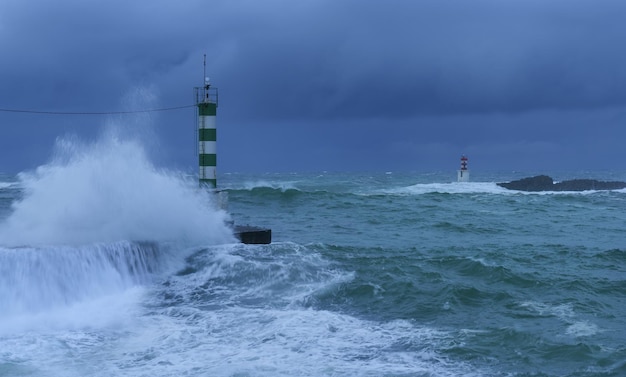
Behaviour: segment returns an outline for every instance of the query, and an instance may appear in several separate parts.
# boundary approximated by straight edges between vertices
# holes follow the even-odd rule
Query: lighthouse
[[[204,55],[204,86],[194,88],[195,97],[195,101],[197,109],[197,133],[198,137],[197,152],[199,164],[199,184],[201,188],[212,192],[216,195],[220,209],[225,209],[227,201],[227,191],[217,189],[217,173],[216,169],[217,155],[216,141],[217,143],[216,116],[216,112],[218,104],[218,95],[217,88],[212,87],[208,77],[206,77],[206,55]],[[271,229],[247,225],[236,225],[232,221],[233,233],[243,244],[271,244]]]
[[[198,113],[197,120],[198,149],[199,167],[199,181],[201,186],[206,186],[213,189],[217,188],[216,161],[217,163],[216,148],[217,133],[216,130],[216,111],[218,103],[218,95],[217,88],[211,87],[209,78],[205,76],[205,81],[204,86],[194,88]]]
[[[468,162],[468,158],[464,155],[462,155],[460,161],[461,159],[461,164],[460,168],[457,172],[457,181],[460,182],[469,182],[469,177]]]

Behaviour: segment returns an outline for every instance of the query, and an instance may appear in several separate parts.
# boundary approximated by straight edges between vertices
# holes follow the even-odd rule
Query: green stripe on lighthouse
[[[199,157],[199,166],[202,167],[210,166],[211,167],[215,167],[216,165],[216,154],[200,154]]]
[[[212,128],[203,128],[199,129],[199,141],[216,141],[216,129]]]
[[[214,116],[216,115],[216,111],[217,105],[216,103],[207,102],[203,102],[198,104],[199,111],[199,115],[202,116]]]

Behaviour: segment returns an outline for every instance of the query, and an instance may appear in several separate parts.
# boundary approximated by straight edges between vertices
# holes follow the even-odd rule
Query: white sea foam
[[[135,141],[121,140],[114,135],[110,135],[97,142],[85,144],[74,140],[62,139],[58,140],[55,158],[49,163],[38,168],[33,172],[23,173],[18,176],[25,191],[25,198],[13,204],[12,213],[0,226],[0,245],[80,244],[126,240],[174,241],[206,244],[233,242],[232,231],[225,225],[228,215],[213,206],[210,194],[197,188],[197,183],[185,179],[170,172],[154,167],[148,160],[142,146]]]
[[[7,325],[27,332],[0,332],[0,344],[11,351],[1,355],[4,362],[31,368],[30,375],[89,376],[178,376],[183,375],[240,376],[333,376],[425,375],[445,377],[486,375],[474,366],[448,358],[439,350],[454,341],[457,334],[406,320],[372,321],[345,314],[303,306],[301,295],[326,295],[354,276],[351,271],[336,270],[320,255],[292,244],[273,244],[269,249],[244,245],[221,245],[193,254],[189,263],[201,269],[185,274],[170,276],[166,284],[132,288],[115,295],[104,295],[39,313],[28,314],[24,319],[12,318]],[[176,305],[164,305],[162,297],[180,296]]]
[[[19,336],[2,338],[2,345],[11,347],[2,353],[5,362],[29,366],[23,361],[38,360],[30,369],[28,375],[89,376],[178,376],[182,375],[223,376],[339,376],[422,375],[445,377],[485,375],[472,366],[457,362],[449,362],[435,351],[438,344],[451,341],[451,334],[401,320],[382,323],[369,322],[345,315],[325,311],[305,310],[274,310],[233,308],[217,311],[205,311],[192,308],[173,307],[148,316],[137,317],[132,324],[126,324],[123,329],[111,324],[109,330],[94,332],[87,328],[61,332],[26,333]]]
[[[81,301],[72,302],[68,304],[61,302],[56,306],[50,307],[43,311],[22,312],[15,315],[0,315],[0,336],[5,337],[27,333],[76,332],[101,330],[106,328],[117,329],[123,329],[133,325],[145,288],[141,286],[136,286],[127,289],[100,296],[92,296]]]
[[[291,189],[298,189],[296,186],[297,181],[272,182],[265,180],[259,180],[255,181],[249,181],[244,183],[244,188],[248,190],[252,190],[258,188],[268,188],[280,190],[284,192]]]
[[[387,189],[382,191],[382,193],[400,195],[420,195],[432,193],[466,194],[481,193],[493,193],[497,194],[511,192],[503,188],[492,182],[453,182],[451,183],[429,183],[417,184],[405,187],[400,187],[393,189]]]
[[[586,320],[577,320],[577,316],[571,304],[561,304],[555,305],[538,302],[530,301],[521,303],[521,306],[535,311],[541,315],[547,315],[556,317],[566,325],[565,330],[565,334],[570,336],[579,337],[591,336],[601,331],[598,326]]]
[[[219,246],[193,256],[193,264],[204,268],[187,275],[170,277],[166,290],[183,298],[185,305],[163,307],[158,293],[147,306],[158,310],[149,316],[141,316],[140,322],[119,345],[115,358],[124,368],[125,375],[148,375],[171,376],[190,374],[225,376],[241,375],[270,376],[322,376],[327,375],[358,376],[401,375],[464,376],[479,376],[472,366],[450,361],[440,353],[441,346],[454,341],[456,334],[402,320],[380,322],[364,320],[346,314],[309,308],[302,296],[327,296],[354,278],[353,272],[335,269],[316,252],[289,244],[274,244],[269,248],[257,248],[244,245]],[[109,366],[108,374],[120,374],[116,366]]]
[[[591,336],[594,335],[600,331],[599,327],[596,325],[587,321],[578,321],[568,326],[566,330],[566,334],[577,337]]]
[[[547,315],[554,316],[560,319],[564,320],[568,320],[576,315],[571,304],[560,304],[554,305],[546,303],[533,301],[527,301],[520,304],[520,306],[536,311],[540,315]]]
[[[142,318],[142,323],[120,345],[117,357],[126,375],[152,375],[169,376],[199,373],[206,375],[313,376],[332,375],[355,376],[404,375],[462,376],[482,375],[467,364],[448,362],[434,350],[440,343],[451,340],[451,334],[426,327],[420,327],[401,320],[384,323],[369,322],[349,316],[326,311],[306,310],[277,310],[234,308],[216,311],[205,311],[189,308],[180,310],[172,308],[150,318]],[[112,374],[120,373],[115,366],[110,365]]]

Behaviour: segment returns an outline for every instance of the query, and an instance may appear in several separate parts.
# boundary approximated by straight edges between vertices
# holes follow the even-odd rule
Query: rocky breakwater
[[[614,190],[626,188],[626,182],[616,181],[601,181],[590,179],[576,179],[563,181],[555,183],[551,177],[544,175],[537,176],[501,183],[497,183],[497,185],[507,189],[513,190],[534,192],[545,191],[575,191],[598,190]]]

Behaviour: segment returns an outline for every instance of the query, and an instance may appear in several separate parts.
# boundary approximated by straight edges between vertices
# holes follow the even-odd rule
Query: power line
[[[162,108],[150,109],[145,109],[125,111],[117,111],[95,112],[74,112],[52,111],[31,110],[21,109],[10,109],[0,108],[0,112],[25,113],[33,114],[56,115],[108,115],[131,114],[139,113],[160,112],[169,111],[187,108],[195,107],[197,105],[187,105],[181,106]]]

